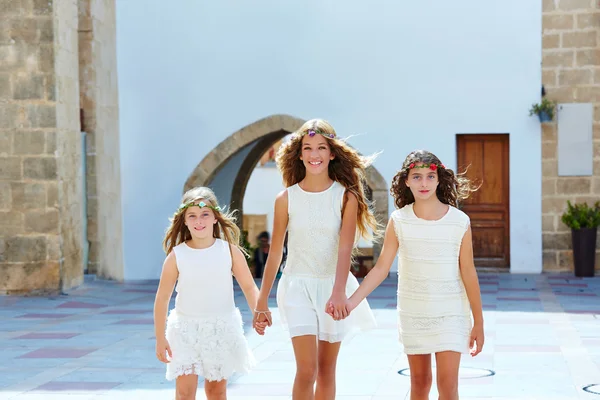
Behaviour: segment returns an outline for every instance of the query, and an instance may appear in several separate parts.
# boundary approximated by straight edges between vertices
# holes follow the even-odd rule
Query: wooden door
[[[490,134],[488,135],[457,135],[457,148],[458,172],[462,173],[467,170],[466,176],[482,186],[467,200],[459,207],[470,217],[473,236],[473,248],[476,267],[501,267],[506,268],[510,266],[509,194],[509,134]]]

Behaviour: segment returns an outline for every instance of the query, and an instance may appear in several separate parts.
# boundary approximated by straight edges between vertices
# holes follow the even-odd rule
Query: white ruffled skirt
[[[366,299],[361,302],[346,319],[337,322],[329,315],[325,311],[326,304],[332,293],[335,277],[316,277],[286,274],[285,270],[278,284],[277,301],[283,327],[289,331],[291,337],[310,335],[315,335],[320,340],[332,343],[340,342],[351,333],[372,329],[376,327],[375,318]],[[346,286],[346,296],[352,295],[359,285],[356,278],[350,273]]]
[[[256,363],[244,335],[242,317],[237,307],[230,315],[224,315],[200,317],[183,316],[174,310],[170,312],[167,321],[166,336],[172,351],[172,358],[167,365],[166,380],[175,380],[178,376],[193,374],[201,376],[210,381],[217,381],[229,378],[234,372],[241,373],[247,373]]]

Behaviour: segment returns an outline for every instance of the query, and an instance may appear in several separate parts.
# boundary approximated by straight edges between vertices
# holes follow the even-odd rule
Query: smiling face
[[[436,190],[439,184],[437,171],[429,168],[422,168],[423,163],[416,163],[414,167],[410,169],[405,183],[406,185],[411,191],[415,199],[427,200],[436,195]]]
[[[185,210],[185,224],[193,238],[200,239],[205,239],[213,236],[214,227],[217,222],[214,211],[207,207],[200,207],[195,205],[190,207]]]
[[[318,134],[313,136],[305,135],[302,139],[302,146],[300,159],[302,160],[308,174],[312,174],[317,175],[323,173],[327,173],[328,171],[329,162],[334,159],[328,140],[322,135]]]

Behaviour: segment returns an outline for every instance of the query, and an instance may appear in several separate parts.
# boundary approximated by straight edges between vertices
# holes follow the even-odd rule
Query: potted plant
[[[541,103],[537,104],[533,104],[529,112],[530,116],[534,115],[538,115],[540,122],[545,122],[552,121],[554,116],[555,106],[556,108],[556,102],[549,100],[544,96]]]
[[[567,201],[568,207],[561,218],[562,222],[572,230],[572,241],[574,265],[575,276],[582,277],[590,277],[594,276],[597,229],[600,224],[600,201],[596,202],[593,207],[589,207],[586,203],[572,205],[570,201]]]

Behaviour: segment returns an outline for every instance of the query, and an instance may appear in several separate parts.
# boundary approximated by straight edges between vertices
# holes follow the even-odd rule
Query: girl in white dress
[[[418,150],[409,154],[400,170],[393,179],[391,191],[398,209],[392,213],[386,230],[382,252],[376,264],[349,300],[349,312],[387,277],[393,260],[398,252],[398,295],[399,335],[409,362],[411,385],[411,400],[428,399],[432,382],[431,353],[436,353],[437,387],[441,399],[453,400],[458,398],[458,371],[462,353],[469,353],[474,356],[481,352],[484,341],[483,317],[479,283],[473,259],[472,240],[469,216],[456,208],[459,200],[466,199],[475,189],[466,178],[456,176],[453,171],[445,167],[436,156],[427,151]]]
[[[167,364],[166,379],[171,380],[176,379],[176,400],[195,399],[199,375],[205,378],[204,388],[208,400],[226,399],[226,381],[234,372],[246,373],[255,363],[244,335],[241,316],[234,302],[232,272],[238,281],[251,309],[255,308],[258,295],[258,289],[251,275],[244,255],[238,246],[240,233],[232,214],[222,211],[213,192],[206,187],[197,187],[186,192],[166,234],[164,247],[167,254],[155,300],[154,313],[157,359]],[[168,304],[177,282],[175,308],[167,316]],[[263,334],[266,324],[255,326],[259,334]]]
[[[278,195],[275,202],[274,223],[271,248],[268,256],[255,316],[255,323],[271,323],[268,299],[282,255],[282,248],[286,231],[288,231],[288,252],[286,265],[277,289],[277,301],[282,323],[292,338],[297,368],[293,389],[293,399],[334,399],[336,362],[341,342],[350,332],[373,328],[376,322],[367,302],[362,301],[349,319],[337,321],[326,313],[326,308],[339,319],[347,315],[347,297],[359,286],[356,278],[349,272],[357,234],[370,238],[370,231],[377,232],[377,223],[364,191],[364,173],[371,160],[363,157],[337,137],[334,128],[324,120],[316,119],[306,122],[278,152],[277,162],[287,189]]]

